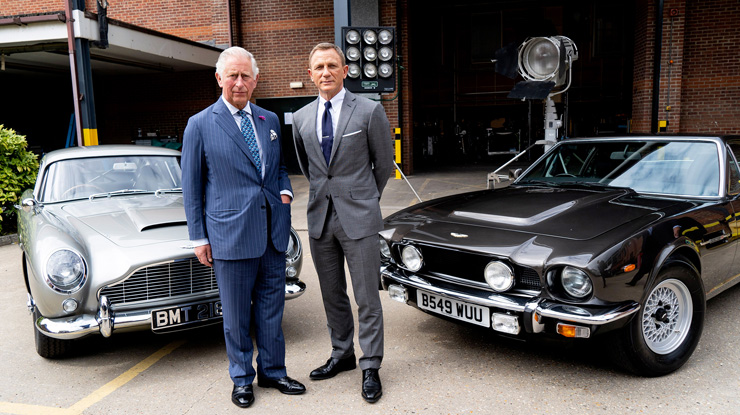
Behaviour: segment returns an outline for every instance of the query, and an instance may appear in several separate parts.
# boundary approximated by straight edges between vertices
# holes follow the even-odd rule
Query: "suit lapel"
[[[243,136],[234,119],[234,117],[220,98],[219,100],[214,108],[214,113],[216,116],[216,122],[225,131],[228,138],[235,142],[235,143],[244,154],[252,163],[256,169],[256,164],[247,145]]]
[[[324,161],[324,157],[317,134],[317,119],[318,113],[319,97],[315,101],[310,104],[309,115],[311,116],[309,125],[311,127],[307,138],[303,143],[314,150],[316,157],[320,158],[320,160]],[[325,161],[322,165],[326,166]]]
[[[266,112],[262,108],[250,103],[252,111],[252,117],[254,121],[254,127],[259,140],[262,152],[262,163],[265,164],[269,156],[269,147],[271,139],[270,132],[266,118],[266,116],[262,113]]]
[[[348,124],[356,105],[356,96],[350,92],[346,91],[342,106],[342,107],[334,136],[330,160],[330,164],[333,159],[342,138],[345,133]]]

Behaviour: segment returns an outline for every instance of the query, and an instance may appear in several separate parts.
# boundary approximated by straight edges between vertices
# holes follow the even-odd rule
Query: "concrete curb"
[[[14,244],[18,243],[18,235],[16,234],[12,234],[10,235],[6,235],[0,236],[0,246]]]

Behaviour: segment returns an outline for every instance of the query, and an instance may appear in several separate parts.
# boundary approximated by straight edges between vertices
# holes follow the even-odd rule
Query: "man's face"
[[[258,75],[254,75],[251,60],[245,57],[236,56],[226,59],[222,78],[217,72],[216,77],[219,85],[223,91],[223,95],[230,104],[239,109],[243,109],[249,100],[253,91],[257,85]]]
[[[311,58],[310,65],[308,72],[312,80],[319,90],[320,95],[325,99],[329,100],[337,94],[343,88],[343,81],[347,74],[348,70],[348,65],[342,65],[341,56],[333,49],[317,50]]]

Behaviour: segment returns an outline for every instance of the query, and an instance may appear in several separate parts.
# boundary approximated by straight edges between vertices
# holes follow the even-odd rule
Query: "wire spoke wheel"
[[[669,279],[662,282],[653,289],[646,300],[642,315],[642,334],[647,347],[656,354],[665,355],[671,353],[682,345],[688,333],[692,322],[693,310],[693,305],[690,291],[684,283],[676,279]]]

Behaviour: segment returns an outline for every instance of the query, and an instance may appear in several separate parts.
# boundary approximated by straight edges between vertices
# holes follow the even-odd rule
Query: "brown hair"
[[[325,43],[319,43],[310,51],[308,63],[309,63],[309,69],[311,65],[311,60],[316,51],[334,49],[337,53],[341,59],[342,66],[346,65],[346,61],[345,56],[341,49],[333,43],[323,42]]]

